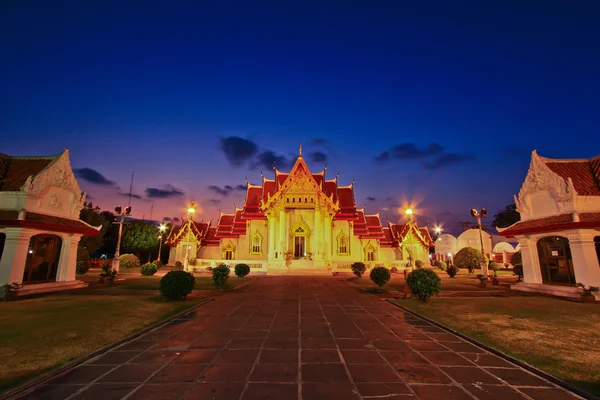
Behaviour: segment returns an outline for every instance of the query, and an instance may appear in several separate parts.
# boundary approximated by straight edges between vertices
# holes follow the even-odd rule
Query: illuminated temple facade
[[[182,262],[189,269],[203,270],[207,267],[225,263],[233,266],[238,263],[247,263],[253,271],[261,271],[271,274],[289,273],[326,274],[351,271],[350,264],[359,261],[364,262],[369,267],[380,266],[403,268],[417,260],[428,261],[429,249],[434,246],[427,228],[419,228],[413,217],[404,223],[382,225],[379,214],[366,214],[364,209],[357,209],[354,194],[354,184],[340,187],[337,178],[326,180],[325,171],[313,173],[309,170],[301,151],[290,173],[285,173],[275,170],[274,180],[262,178],[262,186],[247,184],[245,203],[242,208],[236,208],[233,214],[221,213],[216,227],[210,222],[197,222],[192,219],[171,230],[166,242],[171,247],[169,263]],[[188,263],[184,262],[188,245]]]

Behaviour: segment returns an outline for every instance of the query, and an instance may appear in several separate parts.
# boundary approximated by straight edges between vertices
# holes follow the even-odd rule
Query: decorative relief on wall
[[[51,208],[58,210],[63,210],[63,203],[59,200],[58,196],[54,193],[53,194],[49,196],[48,205]]]

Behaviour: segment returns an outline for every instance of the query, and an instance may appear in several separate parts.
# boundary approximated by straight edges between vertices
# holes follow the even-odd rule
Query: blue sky
[[[0,4],[0,41],[4,62],[0,64],[0,152],[12,155],[54,154],[68,146],[82,187],[101,207],[109,209],[126,201],[131,171],[135,169],[133,214],[156,218],[180,216],[189,200],[199,202],[205,220],[243,203],[243,191],[234,189],[247,179],[258,184],[261,170],[269,178],[274,159],[281,170],[289,168],[302,141],[310,167],[320,171],[326,158],[330,178],[339,171],[341,185],[355,180],[357,203],[395,222],[398,208],[406,202],[417,203],[421,222],[443,223],[448,231],[458,229],[457,221],[469,220],[469,208],[487,207],[491,214],[509,204],[522,183],[534,147],[543,156],[562,158],[590,157],[598,154],[600,67],[600,9],[596,2],[511,1],[492,6],[479,1],[435,2],[284,1],[58,2],[10,0]]]

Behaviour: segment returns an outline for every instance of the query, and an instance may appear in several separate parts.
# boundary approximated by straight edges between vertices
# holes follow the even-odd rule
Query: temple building
[[[356,208],[353,183],[344,187],[338,184],[338,178],[326,179],[324,170],[318,173],[311,173],[300,150],[299,155],[290,172],[286,173],[275,170],[274,179],[266,179],[263,175],[261,185],[247,184],[246,195],[244,205],[231,214],[221,213],[217,224],[213,226],[212,222],[196,222],[191,215],[183,225],[172,229],[166,241],[171,248],[169,262],[181,261],[187,269],[203,269],[223,263],[231,265],[242,263],[250,265],[252,271],[260,271],[271,274],[328,274],[351,271],[351,264],[360,260],[370,267],[379,266],[403,268],[417,260],[429,262],[429,250],[434,244],[427,228],[418,226],[415,218],[410,215],[405,223],[382,226],[379,214],[366,214],[365,209]]]
[[[521,249],[524,277],[523,282],[513,285],[513,289],[546,293],[567,297],[579,297],[580,290],[574,286],[579,282],[586,286],[600,286],[600,155],[589,159],[553,159],[542,157],[533,151],[528,172],[518,196],[514,199],[522,220],[507,228],[498,230],[501,235],[518,240]]]
[[[78,218],[85,201],[85,195],[81,191],[71,168],[68,148],[60,154],[51,156],[33,157],[16,157],[0,154],[0,285],[17,283],[23,285],[18,294],[23,295],[88,286],[83,282],[76,279],[76,266],[77,248],[81,237],[97,235],[101,227],[93,227]]]

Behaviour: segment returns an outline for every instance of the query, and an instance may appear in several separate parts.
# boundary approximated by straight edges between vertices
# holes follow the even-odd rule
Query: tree
[[[101,226],[99,234],[94,236],[82,236],[82,237],[78,245],[78,260],[87,261],[89,258],[90,254],[95,253],[101,246],[104,235],[108,229],[109,223],[108,221],[101,212],[99,207],[94,205],[90,202],[88,203],[84,203],[84,207],[80,212],[79,218],[90,225],[95,226]]]
[[[505,228],[510,226],[519,221],[520,221],[520,214],[517,212],[515,204],[511,204],[500,211],[495,215],[492,224],[492,226],[501,228]]]
[[[480,267],[481,259],[481,251],[477,249],[470,247],[465,247],[460,250],[457,253],[454,257],[454,264],[459,268],[467,268],[471,273],[473,269]]]
[[[158,230],[154,224],[140,221],[135,221],[125,225],[122,240],[122,248],[123,252],[139,252],[151,250],[158,246]]]

